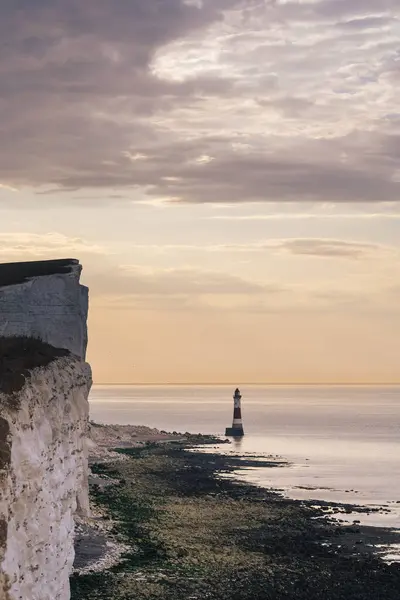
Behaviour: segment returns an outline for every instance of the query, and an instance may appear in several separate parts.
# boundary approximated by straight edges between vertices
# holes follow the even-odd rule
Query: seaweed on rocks
[[[114,534],[129,548],[119,564],[104,572],[71,577],[72,600],[127,599],[196,600],[400,600],[400,566],[387,565],[370,553],[357,552],[343,543],[343,538],[354,535],[354,529],[341,526],[324,517],[327,508],[286,499],[275,492],[219,476],[238,469],[238,457],[193,451],[184,444],[163,444],[121,450],[130,460],[93,467],[97,473],[111,477],[114,483],[103,488],[92,488],[92,501],[106,510],[114,525]]]

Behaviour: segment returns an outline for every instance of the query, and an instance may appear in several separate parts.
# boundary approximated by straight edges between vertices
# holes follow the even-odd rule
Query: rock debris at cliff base
[[[387,565],[374,555],[373,550],[355,542],[364,540],[362,530],[357,527],[342,527],[322,517],[332,510],[330,506],[313,507],[305,503],[287,500],[272,492],[219,477],[219,473],[228,473],[241,467],[256,466],[256,461],[241,461],[233,457],[189,451],[181,444],[126,449],[122,451],[130,460],[92,465],[93,474],[110,482],[107,486],[92,485],[92,502],[106,511],[114,526],[112,532],[116,539],[130,547],[118,564],[103,572],[72,576],[72,600],[189,600],[344,600],[399,600],[400,568],[397,564]],[[358,508],[346,506],[342,508],[348,512]],[[279,463],[271,461],[269,466],[279,468]]]

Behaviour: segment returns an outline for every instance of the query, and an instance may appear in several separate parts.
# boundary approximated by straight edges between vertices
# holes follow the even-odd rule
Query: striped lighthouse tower
[[[241,396],[240,391],[237,387],[233,395],[234,402],[234,407],[233,420],[232,427],[226,428],[225,436],[231,436],[240,437],[244,435],[241,412]]]

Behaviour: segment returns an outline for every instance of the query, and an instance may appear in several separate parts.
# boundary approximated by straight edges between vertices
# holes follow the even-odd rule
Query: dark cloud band
[[[179,0],[61,0],[56,3],[45,0],[6,1],[2,6],[0,72],[0,120],[1,124],[0,183],[17,187],[76,189],[109,188],[124,196],[124,190],[134,188],[144,196],[180,202],[312,201],[373,202],[398,200],[400,187],[397,165],[400,142],[400,119],[388,98],[395,97],[400,82],[397,43],[391,36],[391,27],[399,15],[398,3],[390,0],[322,0],[317,3],[253,2],[249,0],[203,0],[198,2]],[[227,29],[219,70],[208,70],[181,78],[164,77],[154,70],[154,62],[168,45],[183,43],[183,54],[193,46],[201,54],[204,32],[223,23]],[[349,47],[364,44],[367,52],[376,52],[376,62],[338,65],[339,75],[330,64],[343,42]],[[324,36],[311,33],[308,43],[282,44],[276,32],[289,36],[307,23],[316,30],[323,24]],[[357,116],[357,107],[364,101],[363,111],[387,104],[374,121],[363,124]],[[327,82],[317,102],[311,86],[326,69],[337,79]],[[346,128],[334,132],[335,110]],[[288,129],[281,135],[273,119]],[[325,135],[316,130],[326,122]],[[354,132],[347,124],[354,118]],[[268,122],[273,132],[263,131]],[[382,41],[381,28],[388,32]],[[261,118],[257,130],[257,110]],[[386,86],[379,96],[379,85]]]

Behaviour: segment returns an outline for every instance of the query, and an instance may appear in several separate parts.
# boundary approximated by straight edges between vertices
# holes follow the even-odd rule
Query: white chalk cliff
[[[11,401],[9,396],[0,396],[1,418],[0,430],[7,434],[8,449],[2,451],[9,456],[3,463],[0,473],[0,537],[0,598],[6,600],[68,600],[70,596],[69,587],[69,577],[73,563],[74,515],[77,511],[84,515],[88,514],[89,506],[88,499],[86,438],[88,417],[88,397],[91,381],[90,366],[74,358],[65,357],[54,361],[44,368],[35,369],[23,388]]]
[[[29,331],[25,324],[34,322],[23,316],[23,290],[16,287],[23,286],[28,297],[32,299],[30,283],[47,292],[43,297],[43,307],[60,305],[62,318],[53,322],[39,306],[40,296],[34,312],[43,316],[36,336],[59,343],[60,348],[82,349],[74,355],[65,350],[58,351],[52,346],[38,342],[25,343],[23,338],[8,338],[0,334],[0,600],[66,600],[70,598],[69,580],[74,558],[74,514],[87,515],[89,511],[87,443],[88,417],[88,397],[91,384],[91,371],[89,365],[81,358],[86,348],[84,337],[71,337],[64,328],[67,322],[71,324],[74,332],[86,332],[86,321],[80,307],[80,293],[70,294],[72,289],[67,280],[60,284],[59,276],[75,279],[75,288],[79,287],[79,277],[72,273],[50,275],[47,268],[47,274],[15,285],[8,280],[6,288],[9,298],[18,298],[24,331]],[[74,313],[80,322],[74,330]],[[51,294],[55,289],[58,295],[56,300]],[[0,290],[2,272],[0,264]]]
[[[87,338],[88,288],[79,283],[82,268],[78,261],[74,259],[47,261],[34,261],[30,263],[11,263],[0,265],[0,336],[25,336],[39,338],[57,348],[65,348],[84,359],[86,352]]]

